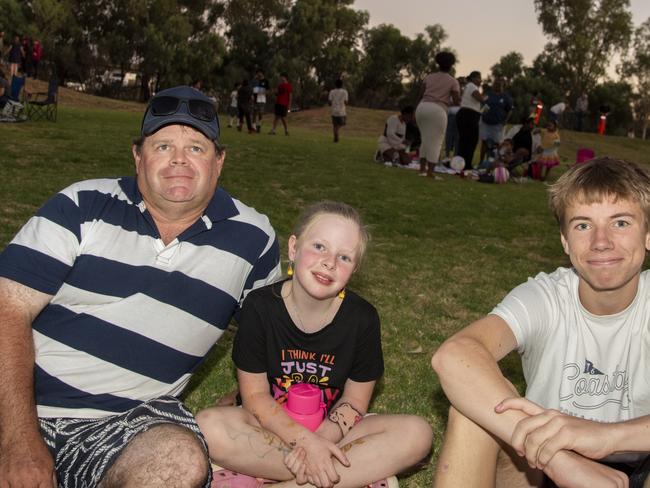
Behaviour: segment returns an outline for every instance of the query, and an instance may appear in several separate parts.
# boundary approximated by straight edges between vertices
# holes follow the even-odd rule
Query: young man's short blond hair
[[[632,162],[624,160],[603,157],[594,159],[586,163],[575,165],[559,178],[549,189],[549,201],[551,209],[563,232],[567,208],[574,203],[590,204],[602,201],[610,197],[639,203],[644,214],[646,226],[650,221],[650,176],[647,170]]]

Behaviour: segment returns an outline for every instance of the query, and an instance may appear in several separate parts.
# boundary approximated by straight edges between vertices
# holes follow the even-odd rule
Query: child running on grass
[[[396,486],[395,478],[387,479],[422,460],[431,451],[432,431],[425,419],[412,415],[366,415],[375,384],[383,372],[379,317],[373,305],[345,287],[363,258],[370,237],[357,211],[344,203],[322,202],[305,209],[288,241],[289,266],[288,279],[250,292],[244,303],[232,355],[236,368],[243,407],[213,407],[198,413],[197,421],[208,442],[210,457],[225,470],[215,472],[213,487],[261,487],[266,479],[277,480],[277,487],[295,487],[308,482],[310,486],[347,488]],[[319,387],[328,414],[314,433],[291,419],[282,407],[291,385],[308,382]]]

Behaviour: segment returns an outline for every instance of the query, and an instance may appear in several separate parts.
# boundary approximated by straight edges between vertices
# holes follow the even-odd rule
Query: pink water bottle
[[[283,406],[287,414],[295,421],[301,424],[313,432],[316,431],[323,420],[326,412],[326,406],[322,399],[322,393],[320,388],[314,385],[305,383],[299,383],[291,386],[288,391],[287,401]]]

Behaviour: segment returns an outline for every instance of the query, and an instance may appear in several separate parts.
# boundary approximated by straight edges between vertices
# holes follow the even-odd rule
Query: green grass
[[[380,310],[386,368],[371,408],[377,412],[408,412],[425,416],[435,429],[434,463],[445,424],[448,404],[430,367],[430,356],[446,337],[488,312],[511,288],[540,271],[550,271],[568,263],[561,249],[556,225],[546,207],[545,187],[542,183],[487,185],[448,176],[437,182],[418,177],[416,172],[382,166],[371,162],[377,136],[362,135],[382,117],[353,108],[339,144],[332,144],[327,120],[311,121],[312,130],[291,126],[291,137],[246,134],[223,128],[227,157],[221,183],[230,193],[269,216],[279,236],[283,251],[293,222],[303,206],[321,199],[343,200],[359,208],[372,230],[373,239],[364,268],[354,277],[351,286]],[[60,106],[58,123],[1,124],[0,129],[1,190],[5,202],[0,213],[0,239],[4,247],[21,225],[52,193],[80,179],[132,174],[131,140],[139,131],[140,114]],[[228,330],[192,382],[185,399],[192,409],[205,408],[236,385],[230,355],[232,332]],[[562,157],[573,161],[577,147],[593,147],[599,155],[607,154],[650,164],[650,142],[572,133],[563,131]],[[404,487],[422,487],[430,485],[432,466],[401,481]],[[523,383],[518,359],[511,354],[502,366],[520,387]],[[308,112],[293,118],[308,123]]]

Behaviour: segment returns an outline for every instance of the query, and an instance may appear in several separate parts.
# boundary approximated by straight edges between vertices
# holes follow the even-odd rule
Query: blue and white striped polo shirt
[[[224,331],[246,293],[252,289],[277,280],[280,276],[279,251],[276,236],[267,218],[233,198],[219,188],[200,219],[166,246],[162,241],[132,176],[119,179],[90,180],[74,184],[50,199],[25,225],[0,256],[0,275],[54,297],[33,322],[33,332],[36,351],[35,384],[38,415],[44,417],[99,417],[127,410],[146,400],[162,395],[181,393],[192,373]]]

